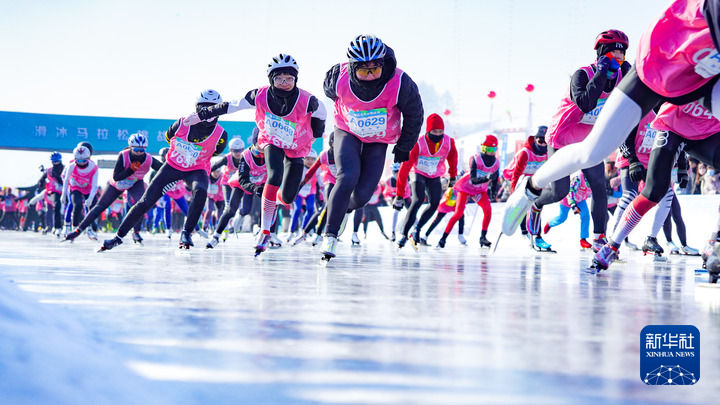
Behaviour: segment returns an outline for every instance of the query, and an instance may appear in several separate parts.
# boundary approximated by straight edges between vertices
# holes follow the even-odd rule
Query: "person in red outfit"
[[[411,183],[412,193],[412,201],[406,214],[401,237],[398,241],[398,247],[402,248],[407,242],[410,229],[415,223],[418,210],[425,200],[426,191],[429,198],[429,204],[422,212],[417,222],[412,238],[414,243],[428,244],[423,237],[421,239],[421,229],[430,219],[437,209],[442,195],[441,177],[448,173],[450,177],[450,188],[454,184],[457,174],[457,160],[458,156],[454,140],[444,133],[444,121],[439,115],[434,113],[427,118],[425,136],[421,137],[410,152],[409,159],[401,165],[397,180],[397,196],[404,196],[408,175],[412,173]],[[402,209],[404,202],[402,198],[396,196],[392,206],[397,210]]]

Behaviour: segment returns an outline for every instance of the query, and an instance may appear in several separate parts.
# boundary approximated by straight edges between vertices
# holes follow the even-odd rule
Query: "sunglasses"
[[[294,76],[284,77],[277,76],[273,77],[273,82],[275,85],[288,84],[294,84],[295,82],[295,78]]]
[[[382,71],[382,66],[377,66],[373,67],[360,67],[356,68],[356,75],[361,78],[365,78],[371,75],[371,74],[374,76],[378,76]]]
[[[130,149],[134,152],[143,152],[147,149],[146,148],[138,147],[134,147]]]

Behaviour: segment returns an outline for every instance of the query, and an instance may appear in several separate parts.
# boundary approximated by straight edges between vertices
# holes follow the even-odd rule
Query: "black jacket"
[[[416,143],[420,133],[424,117],[424,112],[421,97],[416,84],[405,71],[401,79],[397,105],[402,115],[402,126],[401,135],[396,144],[398,150],[409,153]],[[388,81],[394,76],[397,62],[393,50],[387,46],[381,79],[365,82],[357,80],[352,72],[354,71],[354,65],[350,63],[350,86],[354,94],[364,101],[370,101],[378,96]],[[341,64],[337,64],[328,71],[324,82],[324,91],[327,97],[334,101],[337,99],[336,86],[340,71]]]
[[[597,105],[598,100],[603,91],[610,93],[617,84],[617,79],[610,80],[603,74],[595,74],[592,79],[589,79],[587,73],[582,69],[578,69],[572,76],[570,88],[570,98],[579,108],[583,113],[587,113],[593,110]],[[629,71],[631,66],[627,61],[624,61],[620,68],[623,77],[625,77]],[[597,72],[596,64],[591,64],[593,71]]]

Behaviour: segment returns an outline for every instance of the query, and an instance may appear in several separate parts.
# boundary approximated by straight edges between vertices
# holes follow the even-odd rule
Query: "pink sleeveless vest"
[[[259,185],[265,183],[267,176],[266,164],[260,166],[256,164],[252,156],[252,151],[248,148],[243,151],[243,158],[249,167],[250,181],[254,184]],[[232,187],[237,188],[241,188],[239,182],[239,171],[236,171],[231,177],[228,183]],[[248,191],[243,189],[246,193],[250,194]]]
[[[393,187],[392,184],[391,178],[389,178],[385,181],[385,185],[383,193],[384,196],[389,199],[394,198],[397,194],[397,187]],[[405,191],[403,199],[410,198],[411,196],[411,187],[407,186],[409,187],[405,187]]]
[[[468,172],[459,179],[454,186],[454,190],[458,192],[463,192],[469,195],[473,196],[487,191],[488,186],[488,182],[482,183],[477,185],[473,185],[470,180],[470,173]],[[499,166],[499,162],[497,158],[491,167],[486,167],[479,153],[470,158],[470,163],[474,159],[476,163],[477,169],[476,177],[488,176],[498,170]]]
[[[119,190],[126,190],[132,187],[137,180],[142,180],[149,171],[152,164],[152,159],[151,154],[145,153],[145,159],[139,168],[132,174],[126,178],[117,182],[111,177],[108,183]],[[124,169],[130,168],[131,163],[129,149],[124,149],[121,153],[123,160]]]
[[[660,16],[642,36],[639,42],[635,68],[641,81],[656,93],[666,97],[678,97],[698,89],[720,72],[720,56],[715,48],[708,26],[702,12],[703,0],[675,0]]]
[[[541,155],[535,154],[532,148],[523,147],[513,158],[511,162],[502,173],[503,177],[507,180],[512,180],[512,173],[515,169],[520,155],[523,154],[527,155],[527,163],[523,172],[524,175],[529,175],[534,174],[547,159],[547,154]]]
[[[167,161],[170,166],[178,170],[186,172],[203,169],[209,175],[211,166],[210,161],[215,151],[216,146],[224,130],[220,125],[216,125],[212,133],[203,141],[199,143],[190,142],[187,138],[190,127],[183,123],[184,117],[175,135],[170,142],[170,149],[167,155]]]
[[[638,159],[646,169],[647,167],[650,153],[658,130],[651,125],[656,116],[652,110],[639,122],[634,142],[635,150]],[[618,153],[615,165],[618,169],[630,166],[628,160]]]
[[[562,100],[559,108],[553,117],[551,126],[548,131],[547,144],[556,149],[572,144],[580,142],[585,139],[590,132],[610,93],[602,92],[595,108],[591,111],[587,113],[583,113],[570,97],[569,87],[566,95]],[[586,73],[590,81],[596,75],[591,66],[581,67]],[[622,71],[618,70],[616,81],[616,86],[622,78]]]
[[[186,192],[184,180],[178,180],[172,188],[165,192],[172,199],[178,199],[184,197]]]
[[[394,143],[399,139],[401,132],[401,114],[397,104],[403,70],[396,68],[394,76],[387,83],[379,95],[373,100],[366,102],[359,99],[352,91],[349,80],[349,72],[347,62],[340,66],[340,73],[337,80],[336,87],[337,98],[335,102],[335,123],[338,128],[354,135],[365,143],[385,143],[390,144]]]
[[[322,171],[321,178],[324,184],[335,184],[337,180],[337,167],[335,163],[329,164],[328,150],[323,150],[320,155],[319,158],[321,162],[321,169]]]
[[[215,201],[223,201],[224,199],[223,193],[221,188],[220,185],[220,180],[218,179],[219,180],[214,183],[210,182],[208,185],[207,194],[207,198],[212,200]]]
[[[258,89],[255,101],[256,105],[255,121],[259,130],[258,145],[262,150],[268,145],[273,145],[285,150],[286,155],[291,158],[307,156],[314,140],[311,125],[311,114],[306,111],[312,94],[299,88],[299,95],[291,112],[284,116],[277,116],[271,112],[267,102],[269,87],[263,87]]]
[[[443,135],[442,143],[436,154],[432,154],[430,151],[427,140],[427,136],[422,136],[418,141],[418,157],[417,161],[413,166],[411,171],[419,173],[430,178],[435,178],[443,176],[446,171],[446,167],[445,163],[450,150],[451,141],[449,135]]]
[[[45,170],[46,176],[46,182],[45,189],[47,193],[62,193],[62,184],[56,180],[51,175],[52,167]]]
[[[583,172],[580,171],[579,175],[573,175],[571,178],[571,185],[578,176],[580,179],[580,185],[578,189],[573,196],[575,203],[586,200],[593,194],[586,179]],[[569,198],[570,192],[569,195],[563,198],[560,203],[566,207],[570,207]]]
[[[711,112],[706,109],[696,101],[680,106],[674,105],[667,103],[661,106],[657,116],[652,125],[656,129],[662,131],[671,131],[688,140],[700,140],[705,139],[720,131],[720,121],[713,116]]]
[[[317,190],[317,178],[315,173],[309,180],[298,192],[298,196],[305,198],[310,195],[314,195]],[[303,172],[303,179],[307,172],[308,168],[304,167]]]
[[[92,180],[95,173],[97,172],[98,168],[94,161],[89,160],[86,168],[81,169],[76,163],[72,163],[73,169],[69,176],[70,176],[69,183],[69,191],[79,191],[83,194],[89,194],[92,189]]]
[[[220,179],[220,185],[227,185],[229,178],[239,169],[235,165],[232,157],[232,153],[225,154],[226,163],[223,169],[222,175]]]

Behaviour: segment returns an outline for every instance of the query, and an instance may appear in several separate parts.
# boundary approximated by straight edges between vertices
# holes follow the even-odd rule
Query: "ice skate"
[[[142,245],[143,239],[139,233],[140,232],[133,232],[132,236],[133,242],[138,244]]]
[[[296,246],[301,243],[305,241],[307,238],[308,234],[303,232],[292,242],[291,246]]]
[[[279,239],[275,233],[271,233],[269,242],[271,248],[278,248],[282,247],[282,241]]]
[[[669,253],[669,254],[674,255],[672,254],[677,255],[681,254],[681,252],[680,248],[671,241],[669,241],[667,242],[667,246]]]
[[[552,249],[550,244],[543,240],[544,239],[540,236],[538,235],[533,237],[532,242],[532,247],[535,251],[539,252],[556,253],[556,251]]]
[[[396,238],[395,232],[392,232],[390,237],[390,241],[393,242],[395,242]]]
[[[197,234],[204,238],[208,238],[209,237],[208,232],[202,229],[199,229],[195,232],[197,232]]]
[[[592,246],[592,250],[596,253],[605,245],[608,243],[607,239],[604,234],[600,234],[596,239],[593,239]]]
[[[528,188],[530,177],[526,176],[522,176],[518,182],[514,192],[511,194],[506,203],[502,226],[502,233],[506,235],[511,236],[519,226],[520,222],[526,215],[531,205],[540,195]]]
[[[596,253],[593,259],[591,266],[587,270],[588,273],[596,274],[603,270],[607,270],[610,265],[618,258],[618,249],[608,244],[606,244]]]
[[[458,234],[458,240],[460,244],[464,246],[467,245],[467,241],[463,234]]]
[[[179,245],[179,249],[183,249],[183,248],[187,250],[194,245],[191,238],[190,233],[184,230],[181,233],[181,235]]]
[[[445,248],[446,240],[443,238],[441,238],[436,246],[438,248]]]
[[[97,233],[90,228],[89,227],[86,231],[87,235],[90,240],[96,241],[98,240]]]
[[[220,241],[218,235],[214,235],[207,244],[206,247],[206,249],[212,249],[216,247],[219,243]]]
[[[397,242],[397,247],[400,249],[404,247],[408,241],[408,239],[406,236],[402,236]]]
[[[581,250],[586,251],[584,250],[589,250],[592,248],[592,244],[590,244],[585,238],[581,238],[583,239],[580,239],[580,244]]]
[[[173,231],[172,233],[172,229],[167,229],[167,238],[170,239],[171,239],[172,235]]]
[[[75,238],[81,234],[81,231],[77,229],[74,230],[66,235],[65,238],[60,242],[70,241],[68,242],[73,242]]]
[[[351,239],[352,245],[353,246],[360,246],[360,240],[356,232],[353,232]]]
[[[625,247],[626,247],[630,250],[631,250],[637,251],[641,249],[635,244],[628,240],[630,239],[626,238],[625,237],[624,243]]]
[[[122,239],[118,236],[115,236],[113,239],[105,240],[102,245],[98,252],[101,252],[113,249],[115,247],[122,244],[123,243]]]
[[[314,247],[319,245],[323,241],[323,237],[321,234],[317,234],[312,243],[313,248]]]
[[[337,238],[333,236],[327,236],[325,242],[324,247],[321,252],[324,256],[320,259],[326,262],[329,262],[331,258],[336,257],[336,252]]]
[[[254,256],[256,257],[262,253],[267,249],[267,246],[270,241],[271,236],[269,231],[260,231],[258,235],[257,243],[256,243]]]
[[[692,256],[700,256],[699,250],[686,245],[681,248],[681,253],[685,255]]]
[[[291,243],[296,237],[296,233],[289,233],[286,239],[286,243]]]
[[[708,273],[709,279],[709,283],[716,284],[720,278],[720,244],[715,244],[715,245],[712,251],[708,256],[706,262],[706,266]]]
[[[479,243],[482,249],[483,248],[490,248],[492,244],[483,234],[479,239]],[[548,247],[550,246],[549,244]]]
[[[648,236],[645,241],[642,247],[643,254],[646,255],[649,253],[657,257],[661,257],[664,252],[663,248],[660,246],[655,237]]]

